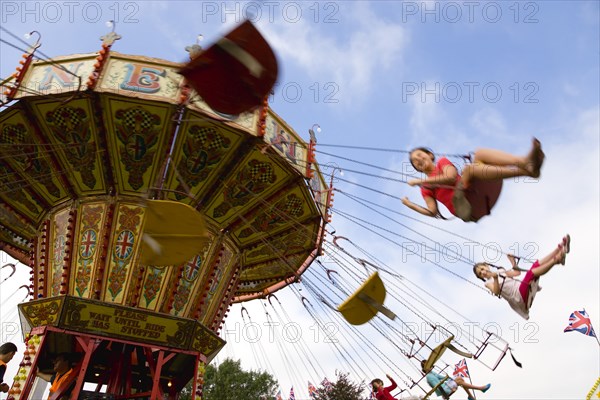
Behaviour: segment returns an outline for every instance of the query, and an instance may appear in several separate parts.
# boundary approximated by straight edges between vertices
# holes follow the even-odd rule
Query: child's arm
[[[521,272],[519,270],[513,269],[512,270],[506,271],[505,274],[508,277],[513,278],[520,275]]]
[[[493,294],[497,296],[500,295],[500,286],[497,273],[493,273],[492,276],[493,280],[492,282],[488,281],[484,284]]]
[[[454,185],[458,176],[458,172],[455,166],[449,162],[449,163],[442,168],[442,174],[422,179],[414,179],[409,181],[408,183],[411,187],[417,185],[421,186],[429,184],[434,185]]]
[[[427,206],[426,208],[418,205],[412,202],[406,197],[402,198],[402,203],[406,206],[415,211],[423,215],[432,217],[436,217],[438,213],[437,202],[434,198],[428,196],[424,198]]]
[[[397,384],[396,383],[390,375],[386,375],[386,377],[390,380],[391,384],[390,386],[385,388],[386,390],[387,388],[388,392],[393,390],[397,388]]]

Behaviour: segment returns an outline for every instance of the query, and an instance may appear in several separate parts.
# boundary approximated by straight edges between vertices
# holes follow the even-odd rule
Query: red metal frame
[[[41,335],[40,345],[34,359],[28,376],[19,398],[28,399],[36,377],[36,372],[41,355],[47,352],[48,342],[48,335],[52,333],[68,335],[73,338],[77,349],[81,350],[84,355],[82,360],[75,368],[79,369],[76,381],[70,395],[70,400],[76,400],[79,396],[85,382],[86,373],[91,366],[92,357],[97,349],[103,344],[109,346],[114,343],[126,345],[122,351],[111,355],[107,362],[106,370],[110,374],[106,377],[99,377],[95,391],[99,392],[102,385],[107,384],[107,393],[113,395],[115,399],[131,399],[148,396],[150,400],[176,399],[178,392],[177,388],[184,385],[183,379],[172,377],[173,386],[164,389],[164,378],[161,382],[161,374],[165,365],[178,354],[193,356],[194,363],[193,388],[197,391],[198,377],[198,363],[207,359],[198,352],[178,349],[144,343],[88,334],[47,326],[33,329],[31,335]],[[133,375],[125,372],[132,370],[132,358],[136,348],[144,355],[150,371],[149,375],[152,379],[151,387],[142,393],[131,393]],[[53,395],[58,396],[70,388],[64,388]]]

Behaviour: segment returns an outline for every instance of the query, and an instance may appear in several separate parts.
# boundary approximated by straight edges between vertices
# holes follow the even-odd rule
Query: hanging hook
[[[281,304],[279,300],[274,294],[271,294],[267,296],[267,299],[270,305],[273,306],[271,302],[271,298],[274,297],[277,301],[279,304],[280,306]]]
[[[333,244],[340,249],[344,251],[345,251],[341,246],[337,244],[337,240],[340,239],[342,239],[350,241],[348,238],[341,236],[335,236],[333,240]]]
[[[246,311],[246,314],[249,320],[251,321],[251,319],[248,311],[244,306],[242,307],[240,312],[243,319],[244,319],[244,311]]]
[[[336,283],[331,276],[331,273],[335,273],[339,275],[340,274],[336,271],[331,269],[326,269],[326,273],[330,281],[335,285],[336,285]]]
[[[4,278],[0,284],[4,282],[14,275],[16,271],[16,265],[12,263],[9,263],[5,264],[1,267],[0,268],[1,269],[8,267],[12,268],[12,271],[8,277]]]
[[[41,46],[41,35],[38,31],[34,30],[24,35],[27,40],[31,38],[33,34],[37,34],[38,36],[38,38],[36,42],[30,47],[29,51],[32,52],[34,51]]]
[[[308,309],[307,305],[306,304],[307,303],[312,306],[311,302],[306,298],[307,297],[302,296],[301,301],[302,302],[304,307]],[[306,303],[305,302],[306,300]]]
[[[32,292],[30,287],[27,285],[23,285],[18,288],[17,289],[17,293],[20,289],[24,288],[27,289],[27,294],[25,298],[24,297],[24,301],[27,297],[32,296]]]

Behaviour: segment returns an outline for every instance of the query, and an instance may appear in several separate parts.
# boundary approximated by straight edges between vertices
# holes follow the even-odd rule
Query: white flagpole
[[[471,385],[473,385],[471,378],[471,374],[469,371],[468,374],[469,380]],[[476,397],[475,390],[471,389],[472,392],[475,399],[476,399]],[[467,359],[463,359],[465,360],[465,365],[468,372],[468,366],[466,360]]]
[[[594,336],[600,348],[600,339],[598,338],[598,334],[594,334],[596,335]],[[591,317],[589,318],[590,322],[590,326],[593,332],[595,333],[595,329],[594,331],[593,326],[591,322]],[[587,313],[584,307],[583,311]]]

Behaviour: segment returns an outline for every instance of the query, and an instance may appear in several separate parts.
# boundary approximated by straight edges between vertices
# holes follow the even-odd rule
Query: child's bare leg
[[[466,390],[469,389],[482,390],[486,387],[484,386],[477,386],[466,382],[463,378],[459,377],[455,378],[454,377],[455,382],[464,389]]]
[[[539,170],[543,162],[544,155],[541,149],[541,144],[535,137],[532,144],[532,148],[527,156],[516,156],[499,150],[491,149],[478,149],[474,154],[474,161],[478,161],[483,163],[496,166],[512,166],[527,172],[526,176],[531,176],[535,177],[539,176]]]
[[[531,271],[535,278],[539,277],[547,273],[554,266],[560,263],[563,255],[564,255],[564,249],[558,249],[557,248],[558,252],[553,252],[554,255],[551,259],[550,256],[545,257],[542,261],[539,261],[539,266]]]
[[[473,393],[470,390],[463,386],[461,386],[463,389],[467,394],[469,399],[473,399],[474,397]]]
[[[468,187],[472,179],[476,179],[485,181],[494,180],[498,180],[515,177],[526,176],[530,176],[532,175],[531,171],[521,168],[513,166],[500,166],[485,164],[469,164],[463,168],[461,180],[463,187]]]
[[[519,166],[525,168],[530,160],[529,160],[528,156],[516,156],[512,154],[499,150],[493,149],[486,149],[477,149],[474,154],[474,161],[478,161],[489,165],[504,166]]]
[[[562,248],[558,247],[556,249],[551,252],[551,253],[539,260],[539,264],[541,265],[547,263],[553,259],[561,253],[561,249]]]

